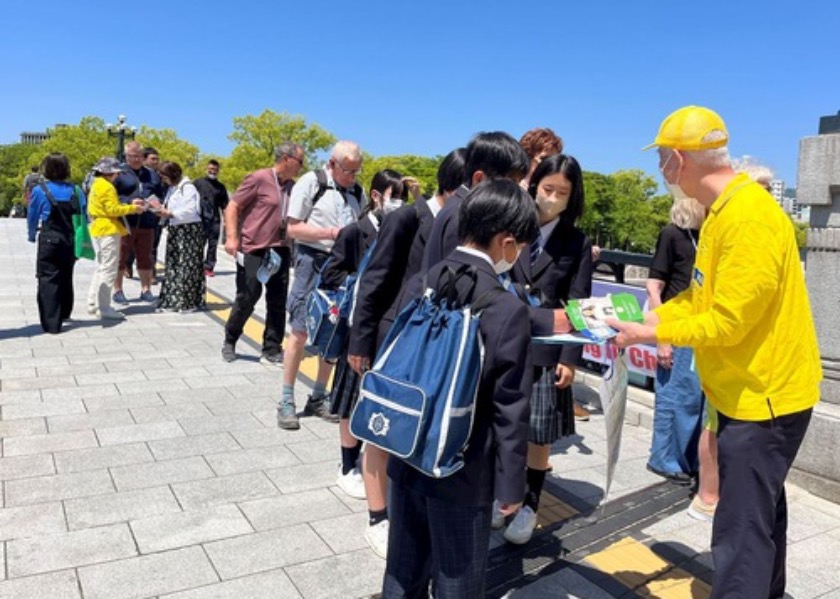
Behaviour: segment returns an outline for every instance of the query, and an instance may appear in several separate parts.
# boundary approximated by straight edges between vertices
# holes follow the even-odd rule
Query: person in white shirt
[[[169,187],[163,204],[156,200],[152,201],[150,205],[167,224],[166,260],[166,277],[159,296],[158,311],[191,312],[205,308],[206,285],[203,270],[203,253],[205,237],[200,214],[200,199],[198,191],[176,162],[167,162],[160,164],[159,172],[164,183]]]

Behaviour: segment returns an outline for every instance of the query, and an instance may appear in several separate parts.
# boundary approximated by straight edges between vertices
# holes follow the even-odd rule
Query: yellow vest
[[[687,290],[655,310],[661,320],[656,330],[657,341],[695,348],[696,366],[702,387],[712,405],[726,416],[741,420],[760,421],[805,410],[818,403],[822,376],[818,343],[792,223],[770,194],[745,175],[737,175],[715,201],[702,228],[691,285]]]
[[[120,203],[116,190],[113,184],[103,177],[95,177],[90,192],[88,200],[88,214],[93,219],[89,229],[92,237],[102,237],[117,234],[123,236],[127,234],[127,230],[120,217],[136,213],[133,205]]]

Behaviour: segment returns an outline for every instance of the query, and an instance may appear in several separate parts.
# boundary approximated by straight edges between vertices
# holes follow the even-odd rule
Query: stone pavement
[[[300,431],[281,431],[275,427],[274,402],[279,392],[281,371],[259,365],[257,351],[246,342],[239,345],[240,360],[228,365],[219,358],[222,328],[214,313],[156,314],[151,306],[135,301],[126,309],[127,321],[103,325],[85,314],[85,296],[93,266],[88,260],[77,263],[75,318],[60,336],[43,335],[38,324],[34,271],[35,246],[25,241],[25,222],[2,218],[0,228],[0,364],[0,478],[3,488],[0,516],[0,598],[265,598],[368,597],[379,590],[384,563],[368,549],[362,536],[367,516],[364,502],[347,498],[334,484],[339,454],[337,426],[305,417]],[[636,584],[611,570],[604,551],[593,553],[565,569],[546,568],[543,575],[523,567],[523,577],[509,595],[522,598],[563,597],[708,596],[701,579],[711,564],[708,552],[710,526],[678,513],[664,516],[632,536],[641,546],[678,545],[700,565],[689,596],[659,590],[648,578]],[[840,508],[790,486],[789,591],[793,598],[840,597],[840,573],[832,561],[840,551]],[[577,424],[579,435],[555,447],[553,484],[565,493],[566,503],[594,506],[602,495],[605,446],[602,418],[596,414],[590,422]],[[627,425],[612,494],[614,499],[645,491],[661,481],[645,470],[650,431]],[[233,297],[233,261],[222,255],[216,278],[208,279],[211,290],[223,299]],[[136,281],[126,282],[129,299],[140,294]],[[297,400],[301,407],[308,388],[299,384]],[[609,586],[592,573],[621,581]],[[572,520],[569,525],[585,526],[584,519]],[[605,549],[615,553],[625,545]]]

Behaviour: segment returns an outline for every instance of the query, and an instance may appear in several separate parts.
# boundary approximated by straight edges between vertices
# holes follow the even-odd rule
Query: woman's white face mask
[[[675,183],[671,183],[669,182],[665,173],[666,168],[676,153],[671,152],[668,158],[660,169],[665,185],[675,202],[676,201],[689,198],[688,193],[687,195],[679,184],[679,174]]]

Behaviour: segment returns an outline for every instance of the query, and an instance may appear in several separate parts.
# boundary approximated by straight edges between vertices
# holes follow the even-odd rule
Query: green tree
[[[359,179],[365,189],[368,190],[374,174],[380,170],[389,169],[395,170],[404,176],[411,176],[418,180],[421,186],[422,193],[428,197],[435,193],[437,186],[437,171],[442,160],[443,156],[427,157],[415,155],[401,155],[397,156],[384,156],[376,157],[366,156],[363,165],[363,169]]]
[[[307,168],[313,168],[318,164],[319,155],[335,143],[335,136],[316,124],[307,124],[303,116],[276,112],[267,109],[257,116],[249,115],[233,118],[233,132],[227,137],[236,144],[230,156],[223,165],[220,178],[230,190],[235,189],[247,174],[260,168],[264,168],[274,163],[274,149],[280,142],[289,141],[300,144],[306,151]]]
[[[198,169],[203,175],[203,169],[199,163],[200,152],[198,147],[187,141],[180,139],[175,131],[171,129],[154,129],[143,125],[136,135],[136,140],[145,147],[151,146],[158,150],[161,161],[172,161],[178,163],[188,175],[193,176]]]
[[[80,124],[59,127],[49,130],[50,138],[38,146],[31,146],[30,163],[39,164],[46,155],[53,152],[61,152],[68,156],[71,166],[71,179],[77,183],[81,183],[87,172],[103,155],[115,155],[116,142],[109,138],[104,121],[98,117],[88,116],[81,119]]]
[[[0,147],[0,216],[6,216],[14,203],[23,203],[23,180],[26,174],[30,172],[30,167],[39,163],[37,162],[29,163],[32,146],[17,143]]]

